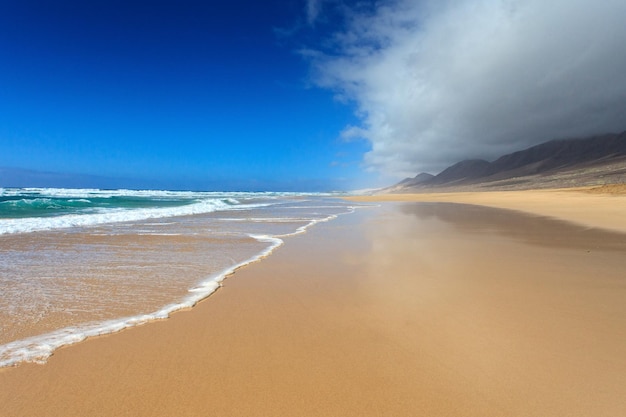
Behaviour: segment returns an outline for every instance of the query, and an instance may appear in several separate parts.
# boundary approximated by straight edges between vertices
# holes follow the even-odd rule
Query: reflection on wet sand
[[[400,212],[413,215],[422,220],[436,219],[449,225],[464,233],[492,233],[530,244],[535,245],[587,250],[605,250],[626,251],[626,233],[614,232],[602,229],[594,229],[569,222],[551,218],[533,215],[517,211],[465,204],[447,203],[399,203]]]

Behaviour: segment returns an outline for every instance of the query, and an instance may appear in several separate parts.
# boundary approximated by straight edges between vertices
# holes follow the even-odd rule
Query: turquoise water
[[[25,361],[44,362],[58,347],[79,341],[87,337],[111,332],[166,317],[173,311],[190,307],[219,288],[223,279],[239,267],[267,256],[282,244],[285,237],[301,233],[313,225],[353,211],[353,205],[327,194],[269,193],[235,193],[108,190],[36,189],[1,189],[0,194],[0,333],[0,366],[9,366]]]
[[[272,193],[227,193],[164,191],[107,190],[87,189],[9,188],[0,190],[0,219],[19,219],[87,214],[104,214],[116,211],[171,209],[170,211],[161,213],[163,216],[179,214],[175,209],[180,208],[180,214],[186,214],[184,207],[196,207],[198,212],[207,212],[233,205],[242,204],[235,199],[235,195],[245,201],[267,197],[275,197],[288,194]],[[94,217],[92,222],[97,223],[98,219]],[[144,213],[150,216],[150,211]]]
[[[71,198],[40,196],[30,193],[26,194],[21,193],[14,196],[0,196],[0,218],[15,218],[44,217],[78,213],[93,213],[103,210],[116,208],[129,209],[149,208],[178,207],[194,203],[193,199],[156,199],[148,197],[123,197],[113,196],[109,197]]]
[[[221,211],[248,209],[275,205],[285,198],[330,196],[326,194],[274,193],[230,193],[208,192],[166,191],[147,190],[143,191],[126,190],[62,189],[0,189],[0,234],[20,233],[121,222],[134,221],[200,214]]]

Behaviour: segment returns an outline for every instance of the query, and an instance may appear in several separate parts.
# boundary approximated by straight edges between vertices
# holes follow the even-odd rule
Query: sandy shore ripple
[[[620,416],[626,409],[626,234],[529,215],[483,207],[443,203],[386,202],[317,226],[303,235],[292,237],[270,258],[237,271],[217,293],[193,309],[175,314],[172,318],[58,350],[46,365],[24,365],[0,370],[0,416],[8,416],[410,416]],[[540,214],[559,217],[548,209]],[[585,205],[576,206],[584,218]]]

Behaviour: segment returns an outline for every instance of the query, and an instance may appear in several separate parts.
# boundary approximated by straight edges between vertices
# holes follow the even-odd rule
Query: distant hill
[[[417,177],[411,178],[407,178],[399,183],[398,185],[403,185],[401,186],[409,187],[416,186],[422,184],[427,183],[434,178],[434,175],[427,173],[421,173],[416,176]]]
[[[554,188],[626,182],[626,131],[619,134],[607,134],[581,139],[568,139],[554,140],[503,156],[491,162],[478,159],[461,161],[447,168],[436,175],[422,173],[413,178],[408,178],[384,191],[391,192],[405,192],[428,191],[439,189],[449,190]]]

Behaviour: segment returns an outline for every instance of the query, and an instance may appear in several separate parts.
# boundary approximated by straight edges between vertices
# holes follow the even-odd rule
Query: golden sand
[[[400,201],[423,202],[448,202],[472,204],[515,210],[575,222],[590,227],[598,227],[610,230],[626,232],[626,196],[623,185],[611,185],[600,187],[588,187],[573,189],[512,191],[470,192],[401,194],[386,194],[371,196],[350,197],[351,200],[366,202]]]
[[[215,295],[191,310],[175,314],[172,318],[58,350],[46,365],[25,365],[0,371],[0,416],[430,416],[619,416],[626,408],[626,235],[506,211],[451,204],[384,203],[309,229],[308,233],[291,238],[271,257],[236,272]],[[566,208],[560,201],[546,203],[546,216]],[[492,201],[513,205],[517,200],[494,196]],[[590,223],[586,207],[578,205],[579,215]]]

